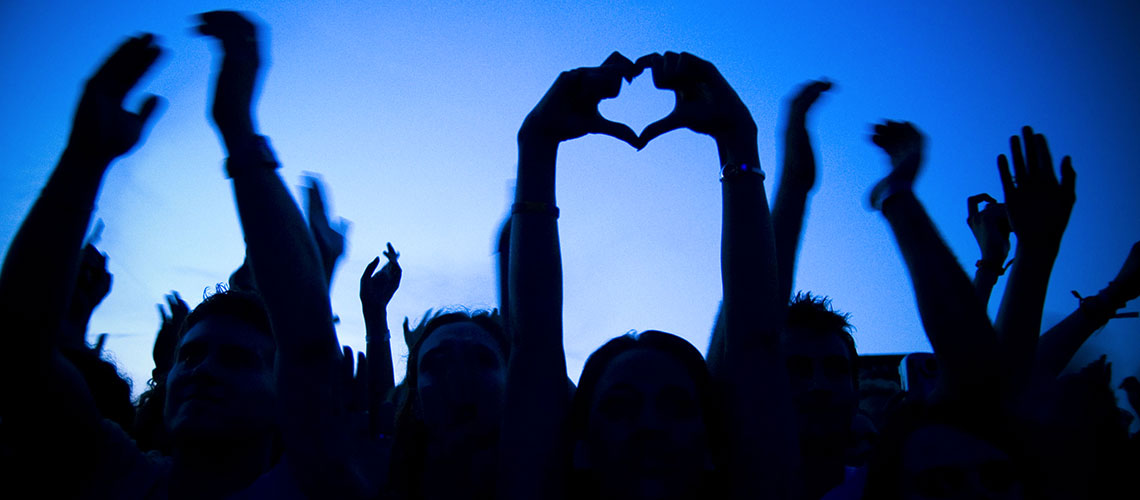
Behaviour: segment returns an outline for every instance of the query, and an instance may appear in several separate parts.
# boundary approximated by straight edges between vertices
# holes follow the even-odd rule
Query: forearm
[[[94,160],[68,149],[64,154],[12,241],[0,272],[0,302],[5,317],[17,327],[7,340],[11,352],[24,353],[16,358],[44,361],[55,343],[57,331],[67,314],[79,267],[83,239],[89,223],[99,188],[108,163]]]
[[[1036,373],[1049,377],[1056,377],[1063,371],[1077,351],[1093,333],[1104,326],[1125,303],[1112,300],[1107,292],[1103,291],[1097,295],[1084,298],[1079,308],[1044,333],[1038,341],[1036,357]]]
[[[526,211],[512,214],[508,279],[512,350],[508,366],[500,466],[500,498],[555,498],[562,493],[565,485],[561,476],[563,427],[567,405],[565,360],[562,343],[562,292],[561,261],[556,218],[550,214]],[[519,172],[515,203],[542,203],[554,206],[554,163],[558,143],[537,145],[520,139]]]
[[[801,237],[808,196],[814,185],[816,165],[810,141],[803,119],[789,118],[785,133],[785,147],[783,167],[772,212],[772,220],[779,267],[779,283],[782,296],[788,297],[792,296],[798,249]]]
[[[275,170],[257,167],[234,172],[232,177],[234,191],[251,267],[258,290],[265,302],[275,329],[278,357],[338,360],[342,353],[334,332],[326,282],[318,250],[296,204]]]
[[[365,313],[366,337],[366,356],[369,368],[369,413],[372,418],[371,426],[374,431],[378,429],[380,423],[377,418],[381,409],[381,405],[395,385],[394,372],[391,355],[390,335],[387,323],[387,315],[385,310],[384,312]]]
[[[724,300],[721,317],[724,327],[723,361],[718,378],[725,392],[727,424],[730,435],[729,468],[730,482],[734,497],[751,498],[762,493],[773,498],[784,498],[790,495],[798,462],[798,444],[793,434],[785,430],[794,427],[788,383],[779,349],[779,336],[788,297],[781,294],[772,225],[762,179],[760,175],[744,174],[723,179],[722,248],[721,257]],[[744,142],[720,148],[722,163],[742,162],[758,165],[754,134]]]
[[[1019,241],[1016,252],[995,324],[1005,368],[1009,375],[1008,381],[1019,385],[1025,382],[1030,375],[1036,358],[1037,341],[1041,331],[1041,318],[1049,279],[1057,251],[1035,247],[1028,248]]]
[[[722,313],[726,334],[725,344],[726,352],[756,352],[777,347],[787,297],[780,297],[776,250],[772,224],[762,177],[754,174],[743,174],[724,179],[722,186],[723,205],[721,254],[724,301]],[[754,135],[749,139],[743,139],[730,146],[721,145],[721,163],[744,163],[759,165]]]
[[[883,203],[882,212],[892,230],[910,276],[923,326],[942,367],[944,383],[966,391],[975,390],[984,385],[992,373],[997,341],[984,309],[978,301],[972,284],[938,233],[922,205],[912,193],[908,191],[894,194]]]
[[[987,309],[992,293],[992,291],[998,279],[999,275],[991,270],[979,267],[975,273],[973,282],[975,293],[983,307]]]

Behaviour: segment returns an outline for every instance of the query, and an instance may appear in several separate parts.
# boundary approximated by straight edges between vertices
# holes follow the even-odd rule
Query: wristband
[[[726,163],[721,166],[720,181],[723,182],[727,179],[731,179],[747,175],[758,175],[762,183],[767,177],[759,165],[753,165],[746,163]]]
[[[1072,295],[1079,300],[1079,310],[1087,316],[1099,322],[1106,322],[1111,319],[1124,318],[1133,318],[1140,317],[1140,314],[1134,312],[1116,313],[1119,309],[1124,307],[1125,303],[1114,303],[1107,298],[1105,291],[1093,296],[1086,296],[1082,297],[1076,290],[1071,290]]]
[[[1013,262],[1012,258],[1008,263],[1003,266],[1000,262],[995,263],[991,261],[987,261],[983,259],[979,259],[975,264],[977,269],[991,272],[998,276],[1002,276]]]
[[[559,217],[560,212],[557,206],[550,203],[538,202],[517,202],[512,205],[511,214],[532,214],[549,215],[556,219]]]
[[[229,151],[225,166],[227,178],[232,178],[234,174],[249,170],[262,169],[274,170],[280,167],[267,138],[259,135],[251,141],[241,147]]]

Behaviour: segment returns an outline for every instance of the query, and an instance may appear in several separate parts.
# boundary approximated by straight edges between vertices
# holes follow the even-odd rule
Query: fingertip
[[[139,116],[145,122],[147,122],[159,107],[163,100],[158,96],[150,93],[144,101],[140,109]]]

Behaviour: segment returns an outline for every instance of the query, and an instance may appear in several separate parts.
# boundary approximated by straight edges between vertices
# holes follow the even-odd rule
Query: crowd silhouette
[[[1140,443],[1114,396],[1104,357],[1074,374],[1062,374],[1079,347],[1140,293],[1140,242],[1133,246],[1119,273],[1060,323],[1041,332],[1046,288],[1075,199],[1076,172],[1069,156],[1055,163],[1045,137],[1026,126],[997,160],[1002,202],[986,193],[968,198],[968,222],[981,250],[972,280],[946,245],[912,187],[922,168],[925,136],[909,121],[874,124],[871,141],[886,153],[890,170],[871,190],[869,204],[888,224],[909,275],[932,354],[904,358],[902,387],[863,379],[850,318],[819,291],[795,291],[793,280],[804,219],[817,178],[808,115],[832,81],[808,81],[787,102],[781,177],[769,211],[753,115],[713,63],[688,53],[649,54],[633,60],[615,52],[599,65],[562,72],[519,127],[516,195],[499,233],[499,309],[427,311],[414,327],[405,318],[402,337],[409,349],[407,372],[396,385],[387,308],[402,282],[399,255],[392,243],[361,272],[359,293],[366,330],[366,352],[356,353],[339,342],[328,289],[346,245],[347,222],[329,217],[321,179],[307,179],[303,213],[288,191],[269,139],[259,134],[255,97],[263,73],[258,25],[241,12],[215,11],[199,15],[197,32],[216,43],[220,58],[209,117],[222,143],[246,246],[245,262],[193,311],[174,291],[160,304],[152,376],[137,402],[117,370],[87,338],[88,319],[113,286],[104,254],[84,240],[103,178],[115,160],[139,146],[163,101],[150,95],[136,112],[123,108],[123,101],[163,51],[150,34],[131,37],[116,49],[86,84],[64,153],[9,247],[0,277],[0,306],[9,322],[0,427],[6,498],[139,498],[592,499],[771,498],[794,499],[1048,498],[1069,499],[1132,495],[1127,472],[1140,465]],[[654,329],[617,336],[592,352],[578,381],[567,379],[556,178],[558,146],[588,134],[609,135],[641,151],[660,135],[683,128],[714,138],[720,163],[706,168],[722,185],[721,298],[706,359],[683,337]],[[657,88],[675,92],[675,109],[640,132],[601,116],[598,103],[647,70]],[[994,284],[1008,274],[995,320],[986,314]],[[1130,376],[1122,385],[1134,410],[1140,405],[1140,381]]]

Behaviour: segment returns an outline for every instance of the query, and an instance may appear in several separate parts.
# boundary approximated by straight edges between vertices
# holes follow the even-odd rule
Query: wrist
[[[558,146],[559,142],[544,138],[532,138],[524,137],[520,132],[519,143],[518,172],[516,183],[515,201],[554,203],[555,183],[555,166]]]
[[[94,172],[101,177],[116,156],[98,152],[98,148],[71,139],[60,158],[59,167],[68,170],[88,172]]]
[[[244,137],[237,143],[227,146],[228,154],[225,167],[227,176],[232,178],[236,175],[254,170],[258,171],[265,170],[271,171],[280,167],[273,151],[269,144],[268,139],[263,136],[254,135],[250,137]]]
[[[716,138],[719,157],[722,165],[729,164],[742,164],[759,165],[759,160],[757,142],[757,134],[754,124],[750,129],[738,130],[730,134]]]

